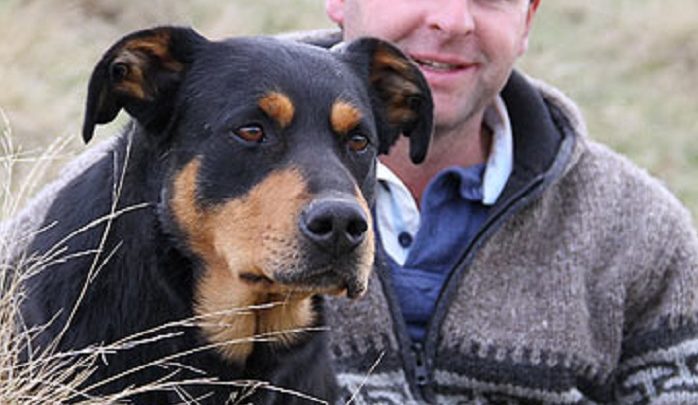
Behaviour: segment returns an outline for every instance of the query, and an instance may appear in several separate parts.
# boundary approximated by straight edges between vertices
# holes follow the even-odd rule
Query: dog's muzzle
[[[305,270],[290,272],[278,272],[273,276],[276,281],[291,285],[317,288],[338,293],[344,291],[349,298],[356,298],[365,292],[367,285],[367,275],[370,270],[365,267],[372,265],[373,248],[367,244],[371,243],[370,213],[351,195],[344,196],[340,194],[317,197],[309,203],[300,213],[298,227],[305,242],[306,256]]]

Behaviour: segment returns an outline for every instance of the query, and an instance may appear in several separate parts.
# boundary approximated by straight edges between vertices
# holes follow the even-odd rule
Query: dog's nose
[[[311,202],[301,214],[300,223],[300,228],[303,234],[316,244],[329,253],[340,256],[351,251],[364,241],[368,227],[366,215],[360,205],[355,200],[335,198],[325,198]]]

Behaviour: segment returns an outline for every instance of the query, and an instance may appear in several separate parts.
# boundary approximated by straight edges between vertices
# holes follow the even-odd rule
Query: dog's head
[[[162,219],[173,227],[186,249],[203,267],[199,298],[214,300],[232,294],[247,294],[251,291],[269,296],[308,295],[319,293],[344,293],[353,298],[365,291],[373,260],[374,244],[370,207],[373,197],[376,155],[387,152],[401,134],[410,138],[410,158],[419,163],[425,156],[431,135],[433,106],[428,86],[416,66],[391,44],[375,39],[360,39],[331,51],[305,44],[268,38],[240,38],[217,42],[207,40],[190,29],[163,27],[129,34],[110,48],[96,67],[90,82],[83,136],[88,142],[96,125],[111,121],[123,107],[140,125],[166,163],[168,174],[162,186]]]

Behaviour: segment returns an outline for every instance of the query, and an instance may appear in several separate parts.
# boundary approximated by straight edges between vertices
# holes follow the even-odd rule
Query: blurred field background
[[[663,180],[698,217],[698,140],[698,17],[698,2],[682,0],[590,0],[583,2],[564,0],[543,0],[534,28],[529,54],[519,63],[522,69],[559,87],[579,103],[587,118],[592,137],[611,145]],[[145,2],[128,0],[0,0],[0,109],[7,118],[0,120],[0,131],[13,134],[11,150],[23,158],[35,156],[57,138],[69,137],[68,146],[51,167],[57,167],[83,149],[79,134],[82,110],[90,70],[105,49],[126,32],[156,24],[174,23],[192,25],[209,38],[332,27],[324,15],[323,0],[202,0],[180,1],[152,0]],[[33,162],[21,160],[13,174],[0,173],[0,183],[20,186]],[[99,130],[97,137],[103,139],[118,128],[119,124]]]

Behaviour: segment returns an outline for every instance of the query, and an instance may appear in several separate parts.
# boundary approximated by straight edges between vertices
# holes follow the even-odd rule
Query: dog
[[[25,356],[29,362],[45,350],[62,352],[131,341],[127,348],[106,353],[74,399],[85,399],[85,395],[107,395],[161,381],[191,381],[176,391],[166,389],[135,394],[129,400],[146,404],[179,402],[183,393],[207,403],[224,403],[242,392],[231,381],[263,381],[285,390],[332,402],[336,397],[336,385],[322,327],[322,296],[329,294],[357,298],[366,290],[375,252],[371,211],[377,155],[388,151],[401,136],[408,137],[411,159],[417,164],[424,159],[431,137],[433,103],[427,84],[416,65],[390,43],[370,38],[359,39],[330,50],[304,43],[267,37],[244,37],[213,42],[185,27],[157,27],[128,34],[108,49],[94,69],[89,82],[82,136],[89,143],[97,125],[112,122],[123,108],[132,118],[106,154],[59,191],[28,251],[34,257],[51,259],[49,265],[26,283],[27,296],[20,313],[26,327],[41,327]],[[301,403],[307,399],[276,390],[258,389],[247,399],[255,403]],[[190,382],[205,377],[217,383]]]

